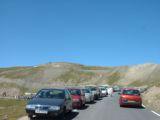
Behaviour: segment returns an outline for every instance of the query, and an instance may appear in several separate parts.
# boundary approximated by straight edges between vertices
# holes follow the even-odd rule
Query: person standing
[[[111,87],[109,88],[108,89],[108,96],[112,97],[113,92],[113,88]]]

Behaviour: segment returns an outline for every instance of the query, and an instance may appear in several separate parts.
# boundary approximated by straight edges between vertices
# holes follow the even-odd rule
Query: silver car
[[[83,89],[82,89],[85,94],[85,98],[87,103],[95,102],[94,101],[94,95],[93,95],[91,90],[86,88],[85,88]]]

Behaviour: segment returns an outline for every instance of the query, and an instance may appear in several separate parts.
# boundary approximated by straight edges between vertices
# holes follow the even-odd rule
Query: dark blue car
[[[36,117],[41,116],[52,117],[60,115],[65,115],[66,112],[68,112],[72,111],[72,99],[68,90],[66,89],[43,89],[39,91],[34,98],[30,100],[26,106],[26,111],[28,115],[28,116],[31,120],[32,119],[34,115]]]

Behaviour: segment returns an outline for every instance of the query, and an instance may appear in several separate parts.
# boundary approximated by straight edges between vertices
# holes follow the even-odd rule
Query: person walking
[[[108,89],[108,96],[111,97],[112,97],[113,92],[113,88],[111,87],[109,88]]]

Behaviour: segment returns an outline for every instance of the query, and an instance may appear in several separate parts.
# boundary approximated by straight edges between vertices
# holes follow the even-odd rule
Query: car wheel
[[[66,111],[66,107],[64,107],[63,110],[62,114],[60,116],[61,119],[64,120],[65,120]]]
[[[72,106],[68,113],[71,113],[73,109]]]
[[[83,107],[85,107],[85,103],[84,102]]]
[[[141,108],[142,108],[142,104],[139,104],[138,107]]]
[[[121,105],[120,103],[120,107],[123,107],[122,103]]]
[[[33,120],[34,119],[33,115],[28,115],[29,120]]]

